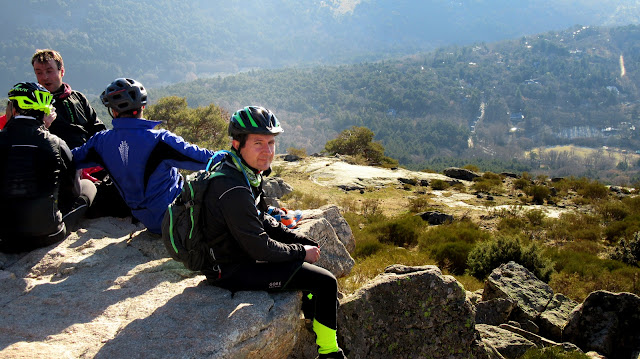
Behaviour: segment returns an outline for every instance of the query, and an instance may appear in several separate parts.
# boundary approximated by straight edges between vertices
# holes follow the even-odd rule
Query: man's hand
[[[312,264],[316,262],[319,259],[320,255],[320,251],[319,247],[308,245],[304,245],[304,246],[306,253],[304,261]]]
[[[52,123],[56,118],[57,117],[57,113],[55,112],[55,108],[51,107],[51,110],[49,115],[44,116],[43,120],[44,122],[45,127],[48,129]]]

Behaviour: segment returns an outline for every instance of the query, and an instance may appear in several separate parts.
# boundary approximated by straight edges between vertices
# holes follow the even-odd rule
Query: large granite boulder
[[[501,303],[493,300],[497,299],[503,299],[516,302],[515,308],[509,311],[508,319],[529,327],[534,326],[539,328],[541,335],[556,341],[560,341],[562,330],[570,313],[579,304],[561,294],[554,294],[550,286],[537,278],[531,272],[521,265],[512,261],[502,265],[494,270],[486,281],[483,293],[483,302],[478,303],[479,307],[478,313],[482,314],[480,321],[487,320],[487,324],[499,325],[495,316],[490,319],[485,319],[487,315],[504,312],[509,308],[502,308],[495,306]],[[480,304],[485,301],[489,303]]]
[[[444,175],[452,178],[462,180],[471,181],[475,178],[479,177],[481,176],[477,173],[473,171],[461,168],[453,167],[448,167],[450,168],[446,168],[443,172]]]
[[[590,294],[583,303],[577,306],[570,315],[562,334],[564,340],[572,342],[585,351],[595,351],[609,358],[619,358],[624,359],[631,358],[636,359],[640,353],[640,297],[630,293],[613,293],[605,291],[595,291]]]
[[[353,267],[355,262],[343,244],[338,238],[335,231],[326,218],[319,218],[317,219],[309,219],[301,222],[296,230],[302,231],[310,237],[315,239],[319,242],[321,254],[320,259],[315,264],[324,268],[330,271],[338,278],[343,277],[348,275]]]
[[[287,358],[298,339],[300,331],[300,292],[270,293],[259,291],[233,293],[207,284],[204,277],[188,270],[168,257],[160,238],[149,233],[138,225],[132,225],[128,219],[102,218],[84,222],[86,228],[73,233],[61,243],[20,255],[0,255],[0,319],[0,358],[277,358]],[[329,226],[327,221],[315,225]]]
[[[452,276],[444,275],[436,266],[408,267],[396,265],[390,267],[356,292],[341,301],[338,318],[338,336],[350,359],[401,358],[449,358],[488,357],[478,336],[475,327],[473,307],[467,298],[464,288]]]
[[[479,332],[482,340],[489,344],[499,352],[503,356],[508,359],[516,359],[523,355],[528,349],[537,348],[537,347],[533,342],[518,334],[508,330],[495,326],[484,324],[477,324],[476,328]]]
[[[326,205],[316,209],[307,209],[303,210],[303,217],[300,223],[303,223],[309,219],[324,218],[330,223],[337,236],[349,253],[353,253],[355,249],[355,238],[349,225],[340,212],[339,208],[335,205]]]
[[[553,291],[549,285],[540,280],[523,266],[515,262],[511,261],[493,270],[485,283],[483,294],[483,301],[499,298],[511,299],[516,301],[517,305],[511,317],[517,320],[529,320],[534,321],[544,310],[553,297]]]

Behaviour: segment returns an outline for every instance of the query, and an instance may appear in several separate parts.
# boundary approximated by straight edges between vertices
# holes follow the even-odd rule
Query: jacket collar
[[[53,94],[54,98],[62,100],[63,99],[67,98],[72,92],[71,86],[66,83],[63,83],[61,87],[57,90],[53,92]]]
[[[162,122],[160,121],[153,121],[142,118],[113,118],[112,123],[114,129],[152,129]]]
[[[44,122],[33,117],[29,116],[17,115],[19,116],[12,117],[6,124],[5,128],[10,128],[19,126],[22,127],[39,127],[44,125]]]

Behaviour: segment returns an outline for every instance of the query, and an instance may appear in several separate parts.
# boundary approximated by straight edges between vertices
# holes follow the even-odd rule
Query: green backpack
[[[163,242],[171,258],[184,264],[185,268],[199,272],[207,261],[207,257],[216,260],[212,249],[204,236],[201,215],[204,199],[211,180],[216,177],[225,175],[221,172],[217,171],[221,166],[222,161],[227,154],[237,159],[236,155],[226,150],[216,151],[205,170],[201,170],[187,176],[181,193],[167,209],[162,224],[162,236]]]

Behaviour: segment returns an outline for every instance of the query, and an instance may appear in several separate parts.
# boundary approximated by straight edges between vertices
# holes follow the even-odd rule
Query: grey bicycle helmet
[[[142,108],[147,105],[147,93],[143,85],[139,82],[133,79],[125,78],[118,78],[111,83],[103,92],[100,97],[103,104],[107,107],[121,113]]]
[[[239,135],[250,134],[266,134],[277,135],[283,132],[283,130],[276,116],[269,110],[263,107],[257,106],[248,106],[237,111],[231,116],[228,131],[229,135],[234,138]]]

